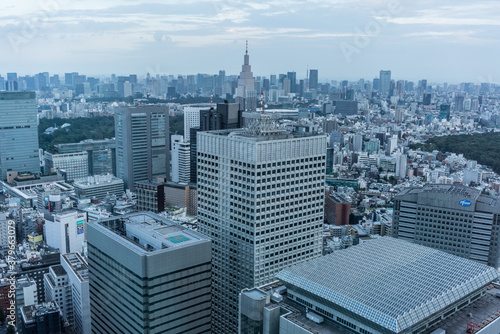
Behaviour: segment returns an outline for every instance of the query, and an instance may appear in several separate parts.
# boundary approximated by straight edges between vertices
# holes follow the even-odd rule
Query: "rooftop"
[[[121,238],[122,242],[138,251],[155,252],[168,249],[183,247],[201,241],[209,241],[209,238],[199,233],[182,226],[175,222],[151,212],[139,212],[89,223],[100,225]]]
[[[88,281],[88,265],[87,263],[82,257],[79,253],[70,253],[66,254],[62,255],[64,261],[66,261],[70,266],[75,274],[81,282],[86,281]]]
[[[498,278],[498,272],[491,267],[433,249],[390,237],[384,237],[365,242],[355,247],[350,248],[287,268],[278,274],[277,278],[287,285],[294,286],[309,292],[326,301],[336,304],[394,332],[399,332],[419,322],[450,304],[457,301]]]

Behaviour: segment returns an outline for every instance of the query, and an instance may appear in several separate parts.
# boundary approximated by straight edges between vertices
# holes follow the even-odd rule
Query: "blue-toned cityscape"
[[[500,8],[491,2],[414,4],[390,0],[370,3],[362,0],[350,4],[309,1],[275,3],[191,2],[187,4],[137,2],[134,6],[118,0],[113,8],[90,0],[86,5],[54,0],[29,13],[15,4],[3,5],[6,54],[0,75],[0,333],[47,334],[202,334],[500,334],[500,82],[495,82],[497,67],[490,65],[498,40],[498,25],[491,13]],[[25,57],[37,43],[40,51],[30,63]],[[293,28],[287,28],[285,17],[296,19]],[[335,16],[334,30],[324,22]],[[53,56],[46,56],[46,45],[52,45]],[[474,46],[485,56],[470,52]]]

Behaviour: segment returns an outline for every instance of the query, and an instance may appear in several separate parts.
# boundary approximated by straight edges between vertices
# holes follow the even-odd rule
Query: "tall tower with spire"
[[[249,64],[248,45],[248,40],[246,43],[246,51],[244,57],[244,63],[238,79],[238,85],[236,93],[236,102],[240,104],[240,109],[246,111],[256,111],[257,103],[257,95],[255,89],[255,84],[252,71],[251,70],[251,65]]]

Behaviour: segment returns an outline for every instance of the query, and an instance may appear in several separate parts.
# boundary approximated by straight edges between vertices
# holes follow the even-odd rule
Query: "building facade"
[[[116,175],[116,143],[114,139],[93,140],[89,139],[76,143],[72,143],[55,145],[55,146],[59,154],[74,153],[85,151],[88,153],[88,159],[89,175],[100,175],[111,174]]]
[[[500,202],[489,196],[481,194],[479,190],[462,186],[442,184],[438,185],[427,185],[422,188],[409,188],[401,192],[395,197],[392,236],[426,246],[438,249],[454,255],[477,261],[495,268],[500,268]]]
[[[84,178],[89,176],[88,157],[88,153],[85,151],[81,152],[62,154],[53,154],[48,152],[44,152],[45,170],[46,173],[58,172],[59,171],[64,171],[66,181],[72,181],[76,179]]]
[[[150,106],[128,107],[118,110],[115,114],[116,158],[117,168],[117,177],[124,180],[126,189],[135,190],[135,183],[139,181],[155,181],[159,178],[166,178],[170,176],[169,131],[169,111],[168,106],[155,106]]]
[[[88,265],[84,258],[78,253],[70,253],[68,254],[61,255],[61,265],[67,275],[67,280],[69,287],[72,310],[72,321],[70,325],[76,334],[91,334],[90,309],[89,284],[88,271]]]
[[[128,333],[132,334],[145,333],[181,333],[190,334],[211,332],[211,242],[209,238],[150,212],[142,212],[91,222],[88,231],[88,239],[90,296],[92,331],[96,333]]]
[[[171,157],[172,161],[171,166],[171,172],[172,170],[171,178],[173,182],[186,183],[190,183],[190,143],[185,141],[182,135],[173,135],[171,138]]]
[[[8,172],[14,171],[23,172],[40,173],[40,161],[38,153],[39,149],[36,100],[35,92],[0,92],[0,179],[5,180]]]
[[[136,183],[136,191],[137,197],[136,202],[138,211],[149,211],[159,213],[165,210],[165,194],[164,183],[145,181],[140,181]]]
[[[96,198],[100,200],[104,199],[108,195],[114,195],[118,197],[122,196],[124,192],[124,184],[123,180],[115,177],[111,173],[106,175],[100,175],[90,176],[86,178],[80,179],[76,179],[72,185],[74,188],[77,195],[81,197],[90,198]]]
[[[44,234],[47,245],[54,248],[59,249],[61,254],[79,252],[81,251],[86,236],[85,232],[87,221],[87,212],[80,212],[73,210],[64,210],[54,215],[53,220],[46,219],[44,227]]]
[[[251,130],[198,132],[198,227],[200,232],[213,239],[212,259],[214,271],[213,282],[213,333],[235,333],[237,329],[238,294],[246,285],[257,286],[270,282],[279,271],[285,267],[321,255],[326,153],[326,137],[322,135],[301,136],[291,132],[278,130],[267,133],[264,124],[267,118],[264,114],[260,130],[255,127]]]

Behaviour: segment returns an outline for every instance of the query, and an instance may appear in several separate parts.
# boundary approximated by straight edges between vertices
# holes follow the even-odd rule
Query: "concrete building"
[[[22,307],[21,312],[20,326],[22,326],[22,334],[37,334],[41,333],[60,334],[65,333],[65,325],[61,311],[57,303],[53,302],[39,304]]]
[[[500,248],[499,244],[500,226],[500,202],[494,198],[483,194],[477,189],[454,185],[430,184],[420,188],[407,188],[395,196],[392,236],[436,249],[465,258],[477,261],[495,268],[500,268]]]
[[[171,182],[165,183],[165,206],[175,206],[183,208],[186,208],[187,215],[193,216],[197,216],[197,188],[196,184],[181,184]]]
[[[240,296],[240,333],[299,334],[315,333],[406,334],[429,333],[454,314],[479,300],[486,297],[487,286],[499,276],[494,268],[426,247],[387,237],[383,237],[287,268],[277,275],[280,282],[257,289],[244,289]]]
[[[200,110],[211,108],[209,104],[202,104],[200,105],[193,105],[185,106],[183,110],[184,110],[184,137],[186,142],[190,142],[190,129],[194,128],[198,128],[200,125]]]
[[[25,276],[18,278],[16,282],[15,294],[16,314],[18,320],[21,316],[21,308],[24,306],[28,306],[38,304],[37,290],[37,286],[35,281],[31,278]]]
[[[77,143],[73,143],[54,145],[59,154],[74,153],[86,151],[88,155],[88,161],[89,175],[102,175],[111,174],[116,175],[116,143],[114,138],[112,139],[94,140],[88,139]]]
[[[164,183],[156,182],[144,181],[140,181],[136,183],[136,191],[137,197],[136,202],[138,211],[149,211],[159,213],[165,210],[165,192]]]
[[[67,273],[61,265],[54,265],[49,268],[49,272],[44,275],[45,301],[48,302],[55,302],[59,307],[64,318],[69,324],[73,324],[73,317],[72,292],[72,287],[69,283]]]
[[[341,194],[332,192],[325,195],[325,222],[331,225],[337,225],[337,226],[349,224],[349,216],[351,212],[351,203]]]
[[[104,199],[108,195],[115,195],[118,197],[122,196],[124,192],[124,181],[110,174],[105,175],[100,175],[90,176],[86,178],[76,179],[72,185],[74,188],[76,194],[81,197],[90,198],[96,198],[100,200]]]
[[[87,261],[78,253],[70,253],[68,254],[61,255],[61,267],[66,271],[71,301],[72,311],[72,322],[69,324],[76,334],[91,334],[89,285],[88,268]]]
[[[201,110],[199,114],[200,119],[199,128],[190,128],[190,163],[191,167],[190,172],[190,183],[197,183],[197,134],[199,131],[203,131],[227,129],[235,129],[243,127],[242,111],[238,103],[218,103],[216,109],[212,108]]]
[[[51,173],[60,171],[64,171],[66,176],[66,181],[72,181],[76,179],[84,178],[89,176],[88,158],[88,154],[85,150],[84,152],[80,152],[63,154],[53,154],[48,152],[44,152],[45,170],[46,173]]]
[[[48,273],[50,266],[56,265],[60,263],[60,253],[52,253],[50,254],[42,255],[40,259],[30,262],[21,264],[21,270],[20,275],[28,277],[33,280],[36,284],[37,290],[37,298],[39,303],[45,302],[45,294],[44,279],[44,275]]]
[[[40,162],[38,153],[39,149],[36,100],[35,92],[0,92],[0,180],[5,180],[7,176],[7,172],[17,171],[22,172],[40,173]]]
[[[258,286],[270,282],[278,271],[289,265],[320,256],[322,249],[322,233],[326,152],[326,136],[317,134],[311,129],[296,128],[294,132],[274,128],[270,116],[247,112],[248,128],[235,131],[212,131],[198,133],[198,230],[213,239],[212,255],[214,272],[213,281],[213,315],[213,330],[217,333],[233,333],[237,331],[238,293],[246,286]]]
[[[92,332],[98,333],[128,333],[132,334],[145,333],[211,333],[211,242],[209,238],[150,212],[142,212],[91,222],[88,226],[88,249]]]
[[[318,86],[318,70],[316,69],[310,69],[309,72],[309,87],[308,85],[309,90],[317,90]]]
[[[386,71],[382,70],[381,69],[379,78],[380,80],[380,87],[379,92],[380,90],[381,94],[385,94],[389,93],[390,86],[391,82],[391,71],[389,70]]]
[[[173,182],[186,183],[190,182],[190,142],[185,142],[183,136],[179,135],[172,135],[171,140],[171,172],[172,170],[171,179]]]
[[[124,180],[126,189],[135,190],[135,183],[139,181],[157,181],[157,178],[166,178],[170,176],[169,131],[169,114],[168,106],[152,105],[150,106],[128,107],[120,109],[115,113],[116,160],[117,166],[117,177]]]
[[[52,221],[47,218],[44,227],[44,238],[48,246],[55,248],[60,250],[61,254],[81,252],[83,243],[86,238],[85,229],[86,231],[87,217],[87,212],[78,212],[74,210],[66,210],[55,214]]]

